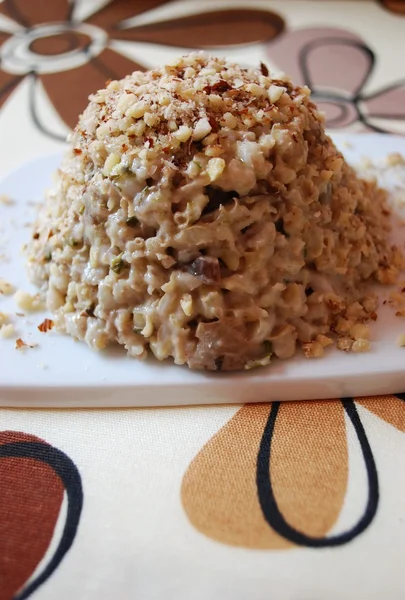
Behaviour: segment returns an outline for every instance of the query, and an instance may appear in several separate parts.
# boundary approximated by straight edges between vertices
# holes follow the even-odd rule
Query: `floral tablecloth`
[[[405,546],[405,395],[395,397],[255,405],[133,410],[0,410],[0,600],[31,597],[40,600],[160,600],[164,598],[180,600],[326,600],[397,600],[405,598],[403,563]],[[299,83],[308,83],[326,114],[329,129],[405,133],[405,2],[401,0],[181,0],[5,0],[0,5],[0,172],[2,176],[25,161],[63,148],[65,138],[91,91],[135,69],[153,66],[191,48],[202,48],[251,64],[266,63],[275,71],[287,71]]]

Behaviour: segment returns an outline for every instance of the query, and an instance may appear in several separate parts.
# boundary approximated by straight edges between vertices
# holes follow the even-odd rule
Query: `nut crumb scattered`
[[[337,348],[342,351],[347,352],[351,350],[354,341],[347,337],[343,337],[337,340]]]
[[[6,281],[2,279],[0,279],[0,294],[9,295],[10,295],[14,292],[14,288],[13,285]]]
[[[21,338],[16,339],[15,348],[17,350],[24,350],[27,348],[34,348],[38,346],[39,345],[35,343],[33,344],[28,344],[24,342]]]
[[[369,327],[365,325],[360,323],[357,323],[351,327],[350,332],[351,337],[356,341],[359,340],[369,340],[370,336],[370,331]]]
[[[38,330],[41,332],[45,333],[53,329],[54,323],[51,319],[46,318],[38,327]]]
[[[12,337],[15,333],[15,329],[13,324],[9,323],[11,324],[5,324],[0,327],[0,337],[3,338],[8,338]]]
[[[333,340],[329,337],[322,334],[321,334],[317,336],[316,341],[321,344],[322,347],[324,348],[333,344]]]
[[[13,205],[15,202],[11,197],[5,194],[0,194],[0,205]]]
[[[18,290],[14,295],[14,299],[19,308],[28,311],[33,311],[42,310],[43,306],[41,298],[39,294],[32,295],[22,290]]]
[[[323,357],[324,353],[324,348],[320,342],[318,341],[312,341],[314,342],[304,343],[302,346],[303,351],[306,358],[319,358]]]

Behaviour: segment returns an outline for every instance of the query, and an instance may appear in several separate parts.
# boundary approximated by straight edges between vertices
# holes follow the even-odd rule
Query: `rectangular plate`
[[[139,361],[127,357],[121,347],[98,353],[83,344],[56,332],[40,333],[37,327],[49,313],[30,313],[23,317],[14,316],[19,310],[11,297],[2,296],[0,300],[0,311],[11,314],[18,335],[10,339],[0,339],[0,406],[57,407],[94,407],[157,406],[317,399],[394,393],[405,391],[405,349],[396,344],[399,333],[405,333],[405,320],[394,316],[394,311],[386,305],[380,308],[378,321],[372,325],[373,348],[365,354],[347,354],[331,348],[321,360],[309,360],[300,355],[286,361],[276,361],[268,367],[242,373],[216,373],[194,372],[169,362],[160,363],[153,359]],[[9,261],[0,260],[0,277],[14,284],[16,288],[34,293],[35,289],[27,281],[21,247],[30,235],[29,223],[33,221],[36,210],[32,203],[41,201],[43,193],[60,161],[59,154],[24,165],[0,182],[0,194],[5,194],[16,200],[12,206],[0,205],[0,254],[7,253]],[[352,162],[366,156],[374,160],[393,152],[405,152],[405,138],[376,134],[344,135],[333,136],[348,160]],[[21,351],[14,350],[17,336],[29,343],[39,343],[38,347]],[[405,227],[392,234],[403,245]],[[384,180],[384,185],[395,188],[397,182]]]

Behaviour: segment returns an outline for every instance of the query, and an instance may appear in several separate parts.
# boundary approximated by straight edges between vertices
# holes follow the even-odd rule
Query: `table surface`
[[[326,401],[156,409],[108,410],[0,410],[0,600],[31,598],[41,600],[172,599],[275,600],[380,600],[383,595],[391,600],[404,598],[403,558],[405,550],[405,396],[400,394],[383,398],[349,398]],[[405,2],[400,0],[205,0],[76,0],[5,0],[0,3],[0,177],[39,156],[64,150],[66,137],[91,91],[137,68],[148,68],[193,48],[208,50],[250,64],[267,63],[273,71],[287,71],[297,83],[307,83],[326,114],[331,131],[405,133]]]

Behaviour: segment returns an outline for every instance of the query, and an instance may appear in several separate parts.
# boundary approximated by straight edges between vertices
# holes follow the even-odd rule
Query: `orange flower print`
[[[0,600],[26,600],[54,573],[73,543],[80,520],[83,501],[83,494],[80,474],[71,459],[61,451],[35,436],[15,431],[2,431],[0,438]],[[53,555],[41,564],[54,537],[65,494],[66,496],[66,513]]]
[[[64,122],[71,128],[75,126],[79,115],[87,104],[89,94],[103,87],[107,79],[119,79],[135,70],[147,68],[130,58],[133,42],[155,44],[194,49],[224,47],[270,41],[284,29],[284,21],[276,14],[268,10],[236,8],[215,10],[215,2],[208,12],[171,18],[153,18],[154,11],[167,4],[169,0],[111,0],[95,12],[88,14],[91,3],[87,3],[87,12],[83,14],[84,2],[66,0],[4,0],[0,5],[0,59],[0,107],[25,76],[30,78],[30,111],[35,124],[45,134],[60,140],[59,135],[49,129],[44,116],[40,114],[38,95],[44,91]],[[132,24],[133,17],[149,17],[146,24]],[[120,42],[119,51],[116,42]]]
[[[405,432],[405,395],[376,398],[368,398],[245,405],[202,449],[190,465],[183,479],[181,494],[184,509],[192,525],[202,533],[222,543],[254,549],[280,550],[299,546],[317,548],[345,545],[366,530],[373,521],[379,502],[379,489],[377,465],[358,411],[359,404],[401,431]],[[347,494],[349,463],[347,426],[355,433],[365,469],[368,492],[362,515],[347,529],[329,534],[339,517]]]

